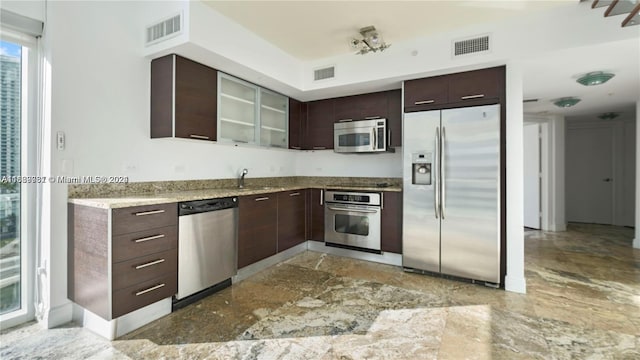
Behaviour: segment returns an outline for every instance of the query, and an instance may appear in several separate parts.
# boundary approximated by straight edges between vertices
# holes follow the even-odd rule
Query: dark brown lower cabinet
[[[309,240],[312,240],[324,242],[324,189],[309,189],[310,193],[310,201],[308,205],[308,209],[309,213],[310,227],[308,234],[309,236]]]
[[[68,298],[77,304],[107,320],[114,319],[145,306],[174,295],[177,291],[177,244],[178,226],[177,203],[113,209],[104,209],[72,204],[68,205]]]
[[[238,243],[238,268],[241,268],[273,255],[277,253],[277,245],[278,241],[277,232],[277,194],[265,194],[239,197]]]
[[[278,236],[277,251],[280,252],[306,241],[305,234],[305,228],[306,190],[297,190],[278,193]]]
[[[402,192],[383,192],[383,207],[381,217],[381,247],[382,251],[402,254]]]

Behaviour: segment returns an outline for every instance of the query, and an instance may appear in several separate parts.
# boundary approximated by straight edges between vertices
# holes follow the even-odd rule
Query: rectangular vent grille
[[[179,14],[150,26],[146,30],[146,44],[148,45],[153,44],[177,35],[180,33],[182,27],[181,20],[181,15]]]
[[[538,99],[525,99],[524,98],[523,103],[528,103],[537,102],[540,100]]]
[[[458,56],[476,53],[482,52],[486,52],[490,50],[490,39],[489,35],[457,41],[454,42],[454,56]]]
[[[335,66],[319,69],[314,70],[314,81],[316,81],[333,78],[335,77]]]

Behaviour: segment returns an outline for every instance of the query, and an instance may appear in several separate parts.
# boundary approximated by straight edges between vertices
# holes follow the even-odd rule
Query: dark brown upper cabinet
[[[328,99],[324,100],[312,101],[307,103],[307,116],[305,130],[306,128],[303,149],[308,150],[321,150],[334,148],[333,141],[334,132],[333,128],[334,120],[334,109],[335,99]]]
[[[468,102],[469,100],[490,99],[499,99],[500,87],[504,87],[504,67],[499,68],[491,68],[473,71],[452,74],[448,76],[449,80],[448,97],[450,103],[459,102]]]
[[[402,146],[402,108],[401,104],[402,100],[402,92],[399,88],[398,90],[386,91],[388,111],[387,116],[388,121],[387,124],[388,128],[389,144],[390,147],[397,147]]]
[[[378,93],[373,93],[337,98],[335,100],[335,111],[334,116],[336,122],[343,121],[357,120],[379,118],[386,118],[388,113],[388,100],[386,92],[376,92]]]
[[[405,81],[404,86],[404,112],[430,110],[440,108],[481,105],[500,102],[504,96],[505,82],[505,67],[503,66],[427,78]]]
[[[173,137],[215,141],[217,134],[217,70],[179,56],[172,54],[151,61],[151,138]]]
[[[288,143],[290,149],[302,150],[303,126],[303,120],[306,116],[306,104],[291,98],[289,98],[289,135],[288,133],[289,139]]]
[[[438,76],[427,78],[405,81],[404,86],[404,105],[405,109],[425,105],[442,105],[448,103],[448,91],[449,81],[446,76]]]

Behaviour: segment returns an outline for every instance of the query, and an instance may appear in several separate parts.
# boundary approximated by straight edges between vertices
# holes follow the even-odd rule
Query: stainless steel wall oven
[[[330,246],[345,247],[370,252],[381,253],[381,212],[382,198],[381,193],[358,192],[327,190],[325,194],[325,243]]]

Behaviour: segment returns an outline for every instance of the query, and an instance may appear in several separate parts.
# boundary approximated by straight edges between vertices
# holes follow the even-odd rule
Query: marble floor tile
[[[527,279],[527,295],[437,277],[404,272],[401,268],[308,251],[264,271],[111,342],[73,324],[45,331],[33,323],[0,332],[0,359],[44,358],[48,359],[405,359],[640,359],[640,250],[632,249],[633,229],[596,225],[570,224],[567,232],[525,231],[525,275]]]

